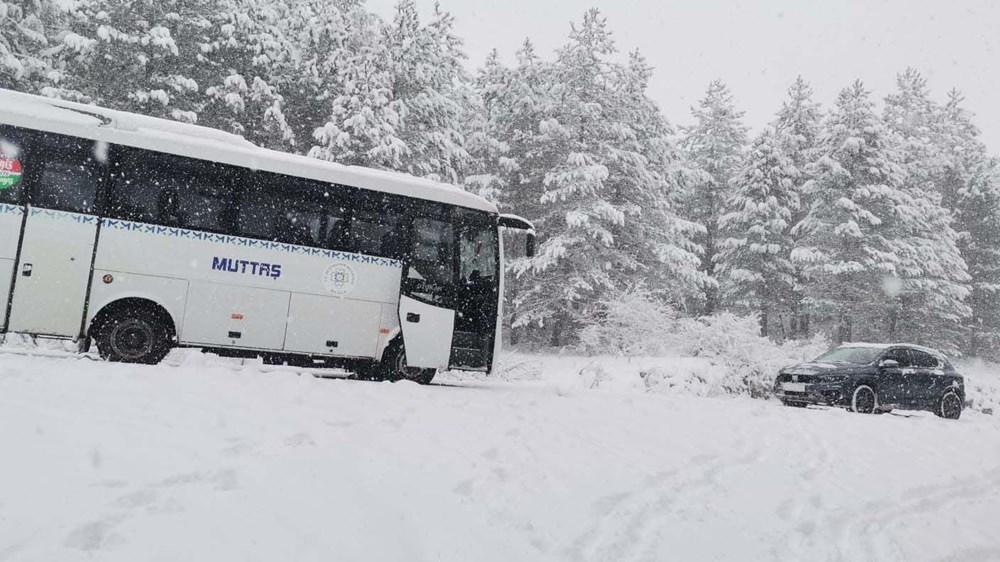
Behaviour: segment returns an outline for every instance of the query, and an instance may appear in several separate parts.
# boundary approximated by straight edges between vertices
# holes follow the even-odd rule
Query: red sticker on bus
[[[3,190],[15,187],[20,183],[22,175],[22,166],[19,160],[0,156],[0,190]]]

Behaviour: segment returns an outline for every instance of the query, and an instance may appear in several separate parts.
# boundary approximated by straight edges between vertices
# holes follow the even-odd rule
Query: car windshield
[[[858,364],[867,364],[872,362],[885,350],[875,347],[841,347],[830,351],[820,356],[813,361],[818,362],[845,363]]]

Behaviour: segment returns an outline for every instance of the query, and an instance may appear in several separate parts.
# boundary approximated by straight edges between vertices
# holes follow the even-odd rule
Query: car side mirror
[[[899,363],[897,360],[889,359],[885,359],[880,362],[879,367],[882,368],[895,368],[899,367]]]

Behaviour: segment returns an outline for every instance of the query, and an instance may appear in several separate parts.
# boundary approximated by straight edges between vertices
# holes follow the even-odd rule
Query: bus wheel
[[[110,313],[101,325],[95,337],[100,355],[106,361],[154,365],[160,362],[169,352],[172,346],[170,330],[158,316],[144,310],[132,310],[121,308]]]
[[[391,345],[385,352],[383,359],[386,375],[385,379],[393,381],[404,380],[409,380],[424,385],[430,384],[436,375],[436,369],[426,369],[407,366],[406,361],[405,350],[400,341]]]

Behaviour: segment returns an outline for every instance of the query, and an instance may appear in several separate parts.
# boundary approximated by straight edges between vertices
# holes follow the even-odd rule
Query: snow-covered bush
[[[640,284],[601,302],[594,322],[584,327],[580,335],[580,349],[591,356],[608,355],[618,357],[686,357],[705,358],[722,368],[710,370],[664,370],[661,366],[639,373],[648,389],[657,389],[663,387],[682,389],[699,395],[737,394],[761,398],[770,396],[773,379],[781,367],[813,358],[828,349],[829,343],[820,337],[807,341],[778,344],[760,335],[759,319],[755,316],[739,316],[729,313],[697,318],[678,318],[673,310]]]
[[[770,397],[774,377],[781,367],[814,358],[829,348],[828,342],[822,336],[806,341],[794,341],[778,344],[759,335],[760,327],[758,318],[754,316],[738,316],[731,313],[723,313],[708,317],[679,319],[674,322],[673,328],[662,335],[667,347],[679,356],[712,358],[722,362],[727,368],[727,377],[719,383],[723,392],[730,394],[745,394],[758,398]]]
[[[667,349],[662,335],[672,329],[676,314],[668,305],[658,298],[642,284],[637,284],[622,292],[598,302],[597,311],[590,323],[581,330],[579,337],[579,348],[589,355],[640,356],[661,356]]]
[[[984,411],[1000,416],[1000,364],[983,361],[979,359],[963,359],[955,362],[956,369],[965,377],[966,397],[966,407],[975,411]]]

